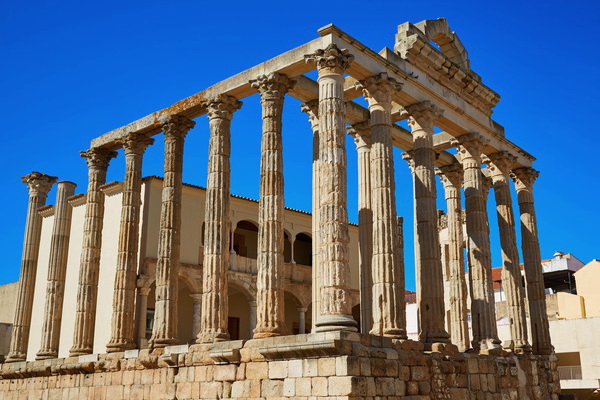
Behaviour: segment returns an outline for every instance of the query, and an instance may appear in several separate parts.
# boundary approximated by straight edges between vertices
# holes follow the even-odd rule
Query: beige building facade
[[[490,117],[500,97],[471,69],[467,50],[443,18],[399,25],[394,48],[375,52],[332,24],[320,29],[315,39],[155,113],[92,140],[90,149],[81,152],[88,166],[87,192],[75,196],[75,183],[34,171],[22,179],[30,189],[23,256],[10,350],[0,373],[4,397],[186,399],[247,398],[351,399],[374,398],[490,398],[557,399],[560,389],[547,316],[533,189],[538,173],[532,166],[534,157],[506,138],[502,127]],[[282,108],[288,95],[300,100],[313,134],[313,202],[311,215],[284,208]],[[263,115],[258,203],[230,195],[231,123],[247,96],[259,95]],[[400,148],[413,176],[417,338],[408,339],[404,269],[404,241],[395,199],[394,147]],[[491,269],[490,228],[486,207],[489,187],[494,188],[502,247],[502,278],[511,322],[509,339],[501,342],[498,332]],[[208,175],[205,189],[182,184],[184,141],[191,128],[209,131]],[[449,299],[445,299],[443,260],[438,232],[436,173],[442,178],[448,209]],[[164,143],[164,178],[141,178],[143,154],[161,132]],[[347,193],[347,151],[359,151],[358,194]],[[106,183],[106,168],[117,161],[125,164],[123,181]],[[359,225],[348,224],[347,196],[359,197]],[[56,204],[45,206],[48,190],[56,183]],[[525,289],[521,286],[518,245],[523,252]],[[466,233],[462,231],[461,195],[465,198]],[[346,133],[354,135],[356,149],[346,149]],[[208,116],[208,127],[198,126],[194,118]],[[460,271],[469,260],[468,283]],[[519,208],[512,204],[511,190],[516,190]],[[471,341],[466,335],[469,302]],[[516,243],[516,228],[521,228],[522,243]],[[353,100],[361,97],[369,104],[366,108]],[[306,74],[316,69],[317,82]],[[121,149],[124,157],[112,160]]]

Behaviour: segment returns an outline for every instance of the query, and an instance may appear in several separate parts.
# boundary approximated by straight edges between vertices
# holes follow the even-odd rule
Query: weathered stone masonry
[[[560,390],[545,310],[537,228],[532,191],[537,172],[531,167],[535,158],[505,138],[503,128],[490,117],[499,98],[471,69],[466,49],[444,19],[399,25],[394,48],[374,52],[332,24],[320,29],[316,39],[135,122],[94,139],[86,156],[89,176],[83,245],[79,273],[75,332],[60,332],[71,217],[69,199],[76,186],[69,182],[59,182],[48,268],[42,340],[35,360],[27,360],[33,300],[40,243],[40,209],[55,178],[35,172],[23,178],[30,190],[19,295],[10,355],[0,370],[2,398],[195,399],[238,398],[433,399],[498,398],[557,399]],[[232,268],[232,220],[230,206],[230,159],[232,122],[243,98],[258,93],[262,101],[262,130],[256,296],[250,303],[250,323],[254,339],[230,341],[228,285]],[[298,306],[300,335],[289,335],[284,316],[284,285],[284,257],[283,106],[286,95],[301,100],[313,133],[312,298]],[[191,272],[180,263],[184,138],[199,116],[208,116],[207,137],[209,148],[201,264]],[[97,345],[94,333],[103,232],[104,184],[109,161],[121,147],[126,155],[111,323],[111,338],[103,354],[91,354]],[[141,220],[141,168],[144,151],[162,131],[166,141],[157,260],[154,325],[149,349],[142,349],[149,289],[148,266],[138,245]],[[410,188],[395,188],[393,147],[401,148],[413,175],[414,217],[419,340],[407,340],[402,220],[396,213],[396,200]],[[354,320],[349,257],[351,245],[348,227],[346,133],[354,135],[359,161],[359,233],[360,325]],[[487,209],[487,191],[493,182],[502,248],[503,284],[507,292],[512,339],[502,346],[498,339],[491,277],[492,257]],[[182,345],[177,325],[178,279],[184,269],[192,285],[194,340]],[[436,172],[443,181],[448,211],[448,271],[444,277],[438,232]],[[521,288],[514,216],[508,176],[515,180],[520,214],[526,288]],[[57,358],[61,335],[74,337],[69,358]],[[462,241],[467,243],[471,304],[467,304]],[[304,334],[305,313],[312,302],[312,333]],[[466,238],[462,230],[461,188],[465,198]],[[525,297],[530,307],[531,346],[525,316]],[[444,304],[444,278],[449,280],[448,304]],[[368,109],[353,101],[361,95],[368,102]],[[316,69],[319,75],[316,83],[305,74]],[[472,316],[472,339],[467,326],[468,308]],[[409,131],[396,123],[407,119]],[[290,264],[295,265],[293,239]]]

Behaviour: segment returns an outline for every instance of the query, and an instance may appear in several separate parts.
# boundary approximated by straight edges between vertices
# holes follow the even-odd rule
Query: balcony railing
[[[284,278],[287,279],[298,282],[311,282],[312,276],[312,267],[294,263],[284,263]],[[230,255],[230,261],[229,270],[239,272],[255,275],[257,274],[257,260],[255,259],[234,255]]]
[[[581,380],[582,378],[581,366],[558,366],[557,368],[559,375],[559,379],[562,380]]]

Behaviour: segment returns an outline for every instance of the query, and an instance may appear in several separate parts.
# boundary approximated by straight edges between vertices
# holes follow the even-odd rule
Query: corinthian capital
[[[539,171],[538,171],[531,167],[520,167],[512,170],[510,175],[515,183],[517,190],[525,189],[529,190],[533,190],[533,184],[539,175]]]
[[[461,159],[472,157],[478,160],[481,160],[481,155],[485,146],[488,142],[488,140],[478,133],[473,132],[466,134],[462,135],[457,138],[452,140],[451,144],[457,147],[460,155]]]
[[[251,87],[256,89],[259,91],[262,100],[277,99],[281,99],[297,82],[287,77],[286,75],[275,72],[266,75],[262,75],[254,80],[250,80]]]
[[[511,168],[516,161],[516,157],[511,154],[507,151],[500,151],[483,157],[483,162],[487,163],[490,175],[494,182],[501,180],[506,180],[509,176]]]
[[[454,163],[436,168],[436,173],[441,179],[444,186],[452,186],[458,188],[460,188],[462,185],[464,174],[462,166],[459,162],[454,162]]]
[[[405,108],[409,115],[408,122],[409,127],[413,130],[420,129],[432,130],[438,118],[442,116],[444,111],[429,101],[427,100],[409,106]]]
[[[127,133],[127,134],[117,140],[117,141],[123,148],[125,154],[128,155],[132,154],[139,155],[143,154],[143,153],[148,146],[154,143],[154,139],[150,138],[143,134],[135,133]]]
[[[362,91],[362,94],[370,105],[380,103],[391,103],[395,91],[400,90],[403,84],[390,77],[384,72],[373,76],[369,77],[355,84],[355,88]]]
[[[80,156],[85,158],[87,164],[89,168],[107,168],[111,159],[116,157],[118,153],[105,148],[100,147],[96,147],[85,151],[80,151]]]
[[[171,115],[161,120],[164,135],[165,139],[174,138],[178,139],[181,138],[185,138],[185,137],[190,129],[194,128],[195,122],[185,117],[178,115]]]
[[[324,49],[318,49],[315,53],[304,56],[306,63],[316,63],[319,72],[332,73],[343,73],[349,66],[354,59],[354,56],[346,49],[339,49],[338,46],[332,43]]]
[[[351,125],[347,130],[348,134],[352,136],[354,139],[357,150],[366,147],[370,146],[371,142],[371,127],[369,121],[364,121]]]
[[[415,168],[415,163],[412,155],[412,151],[407,151],[409,152],[403,152],[401,155],[402,159],[406,161],[407,162],[412,173],[414,174]]]
[[[243,103],[234,97],[226,94],[218,94],[204,103],[207,108],[207,115],[209,120],[216,119],[224,119],[231,120],[235,111],[240,109]]]
[[[309,121],[313,130],[314,131],[318,131],[319,125],[318,111],[319,107],[319,99],[315,99],[304,103],[300,104],[301,111],[305,113],[309,116]]]
[[[58,177],[51,176],[37,172],[38,171],[34,171],[30,174],[26,175],[22,177],[22,182],[27,184],[30,195],[39,195],[46,196],[53,184],[57,181]]]

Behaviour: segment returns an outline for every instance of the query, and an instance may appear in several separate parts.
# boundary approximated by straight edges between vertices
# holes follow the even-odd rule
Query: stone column
[[[18,287],[14,320],[9,353],[6,362],[17,362],[26,360],[31,320],[40,241],[42,218],[38,213],[38,209],[45,204],[48,192],[57,178],[34,171],[30,174],[22,177],[22,181],[27,184],[29,192],[28,206],[21,265],[21,272]]]
[[[228,326],[228,279],[230,219],[229,211],[230,189],[230,127],[233,114],[243,104],[233,97],[225,94],[221,94],[206,102],[210,127],[210,135],[208,169],[205,209],[205,235],[203,279],[203,293],[201,323],[201,330],[196,342],[207,343],[229,339]]]
[[[540,172],[530,167],[522,167],[512,171],[512,177],[515,182],[520,212],[522,245],[527,295],[529,307],[532,343],[532,350],[534,354],[552,354],[554,349],[551,343],[546,305],[545,289],[541,261],[536,217],[533,194],[533,184]]]
[[[313,147],[312,180],[313,185],[312,196],[312,216],[311,220],[312,224],[312,316],[311,329],[314,333],[316,329],[316,323],[320,314],[320,290],[318,261],[319,243],[319,218],[318,209],[320,196],[319,193],[319,120],[318,116],[319,100],[312,100],[301,105],[301,110],[308,114],[313,134]]]
[[[371,334],[406,339],[406,327],[401,325],[404,318],[404,288],[397,280],[399,264],[397,257],[397,222],[392,134],[391,112],[393,94],[401,88],[401,84],[392,79],[385,73],[362,80],[356,85],[362,92],[369,105],[371,132],[371,148],[370,152],[371,172],[372,218],[373,222],[372,239],[372,322]]]
[[[305,318],[306,308],[300,307],[298,307],[299,319],[299,334],[305,334],[305,323],[306,325]]]
[[[498,338],[495,311],[495,302],[492,283],[491,270],[491,259],[489,233],[484,182],[485,178],[481,170],[481,156],[484,146],[484,138],[475,132],[461,136],[452,143],[458,146],[460,160],[464,171],[464,187],[466,211],[467,245],[469,260],[471,288],[472,342],[474,350],[481,352],[497,351],[501,349],[500,342]]]
[[[250,337],[253,338],[254,336],[254,329],[256,328],[257,320],[257,302],[255,301],[251,301],[249,302],[250,312],[249,318],[250,332]]]
[[[305,56],[307,62],[316,63],[319,76],[319,154],[319,223],[320,227],[319,242],[319,266],[320,302],[320,315],[316,325],[316,331],[328,331],[341,330],[356,331],[357,322],[352,318],[350,285],[348,215],[347,214],[347,167],[345,143],[345,130],[344,73],[354,58],[346,49],[340,49],[334,44],[330,44],[327,48],[318,50],[313,54]]]
[[[437,172],[440,177],[444,187],[447,210],[448,254],[447,258],[448,262],[449,277],[448,294],[450,314],[450,336],[452,343],[458,346],[459,351],[463,352],[470,348],[469,336],[467,299],[468,295],[465,276],[463,249],[463,220],[461,202],[461,189],[463,181],[463,171],[460,163],[456,163],[441,167]]]
[[[513,208],[509,182],[510,167],[517,159],[504,150],[490,155],[486,159],[493,184],[495,197],[498,223],[502,253],[502,286],[506,296],[507,308],[510,325],[512,342],[506,343],[503,347],[513,350],[517,353],[529,352],[531,349],[528,342],[524,296],[517,243]]]
[[[251,81],[251,86],[259,91],[261,99],[263,124],[261,151],[258,249],[257,300],[257,325],[254,332],[254,338],[262,338],[282,335],[286,333],[283,284],[284,276],[284,196],[282,134],[282,117],[284,98],[287,91],[296,83],[286,76],[278,73],[259,76],[257,80]]]
[[[370,123],[366,121],[351,126],[348,131],[354,138],[358,155],[358,208],[359,244],[359,270],[360,292],[360,333],[369,333],[373,327],[372,298],[373,300],[372,287],[373,283],[371,265],[373,253],[373,217],[371,193],[371,132]]]
[[[429,344],[437,342],[449,342],[449,336],[446,331],[444,321],[445,315],[443,277],[439,239],[437,228],[436,186],[434,164],[436,155],[433,146],[433,128],[436,121],[444,112],[428,101],[423,102],[406,107],[409,115],[408,123],[413,135],[413,148],[411,152],[414,171],[413,175],[415,204],[415,255],[418,260],[417,283],[417,299],[419,323],[419,340]]]
[[[142,349],[142,345],[146,339],[146,328],[147,306],[148,296],[150,291],[150,287],[139,287],[137,290],[138,294],[137,303],[137,322],[138,320],[137,326],[138,330],[137,334],[138,338],[138,348]]]
[[[67,264],[71,224],[72,208],[68,203],[68,198],[74,194],[76,186],[73,182],[62,181],[57,184],[57,191],[56,204],[54,210],[54,220],[50,246],[50,253],[48,269],[48,278],[46,292],[41,346],[36,355],[36,360],[57,358],[60,336]]]
[[[148,145],[152,144],[154,140],[142,134],[129,133],[119,139],[119,143],[123,148],[125,155],[125,174],[123,184],[122,202],[116,271],[114,284],[113,311],[111,326],[111,338],[107,346],[107,352],[118,352],[135,348],[134,309],[138,260],[139,225],[141,206],[142,164],[143,154]]]
[[[396,240],[397,246],[397,257],[398,267],[396,271],[397,275],[395,279],[398,284],[402,289],[402,293],[403,299],[397,306],[401,308],[400,312],[401,316],[400,324],[406,332],[406,308],[405,285],[405,274],[404,251],[403,223],[403,217],[398,216],[396,219],[397,231],[397,236]]]
[[[102,238],[105,196],[100,187],[106,183],[106,175],[109,162],[112,158],[116,157],[117,153],[104,148],[92,148],[92,149],[80,152],[81,156],[86,158],[86,162],[88,166],[88,185],[84,226],[82,254],[81,253],[75,324],[73,344],[70,350],[70,356],[76,356],[93,353],[93,348],[97,301],[97,297]]]
[[[165,143],[164,156],[164,178],[163,182],[159,237],[156,270],[156,296],[154,321],[152,337],[149,344],[151,348],[159,348],[179,343],[177,328],[178,324],[177,302],[178,298],[178,276],[180,253],[182,186],[182,178],[184,143],[187,132],[195,126],[195,122],[179,115],[172,115],[162,122]]]
[[[189,295],[193,301],[193,316],[192,314],[193,322],[192,328],[193,330],[193,337],[195,338],[199,334],[201,327],[201,322],[202,298],[202,293],[193,293]]]

